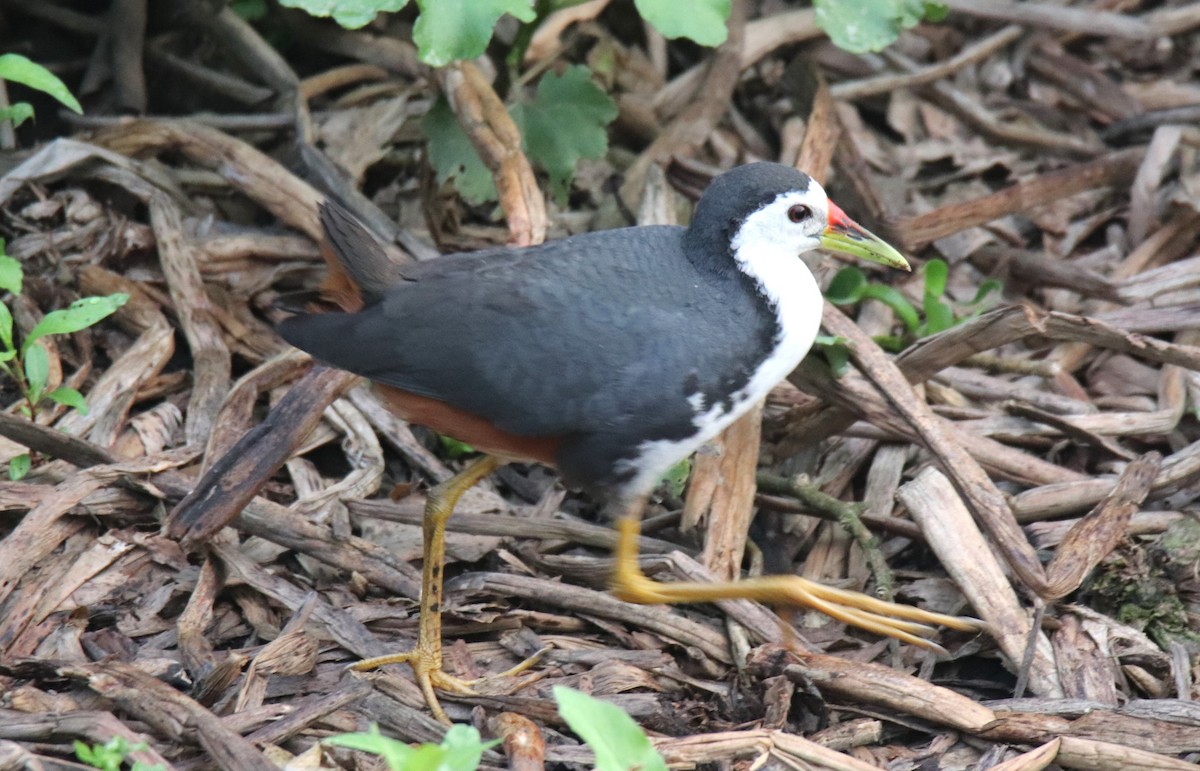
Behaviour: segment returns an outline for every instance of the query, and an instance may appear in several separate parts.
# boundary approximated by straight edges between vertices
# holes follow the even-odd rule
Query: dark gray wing
[[[748,378],[757,362],[749,349],[774,333],[774,315],[764,316],[745,296],[743,278],[734,268],[722,274],[702,273],[680,251],[681,227],[647,227],[586,234],[528,249],[498,250],[443,258],[422,265],[413,280],[390,288],[379,302],[359,313],[300,316],[284,322],[279,331],[289,342],[328,363],[385,384],[447,402],[489,420],[507,432],[531,437],[596,433],[621,434],[633,427],[642,436],[659,424],[667,433],[690,420],[693,408],[687,398],[694,393],[715,394]]]

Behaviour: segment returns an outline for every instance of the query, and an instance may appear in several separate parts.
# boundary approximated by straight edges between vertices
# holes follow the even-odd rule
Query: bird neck
[[[756,291],[774,313],[778,327],[774,348],[763,365],[760,387],[768,380],[773,385],[788,375],[806,355],[817,335],[823,310],[823,298],[815,278],[800,256],[769,241],[758,240],[750,242],[733,244],[733,257],[739,271],[753,283]]]

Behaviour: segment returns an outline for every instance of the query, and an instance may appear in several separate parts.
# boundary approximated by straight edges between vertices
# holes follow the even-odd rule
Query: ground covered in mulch
[[[839,375],[814,354],[756,415],[696,461],[686,503],[666,489],[646,516],[643,568],[660,580],[703,579],[737,570],[790,573],[987,622],[981,635],[942,631],[943,656],[805,614],[740,602],[681,608],[629,606],[605,592],[613,534],[588,500],[563,489],[544,467],[510,465],[469,495],[451,521],[444,635],[448,670],[469,677],[501,671],[542,647],[549,650],[532,672],[443,700],[450,716],[510,742],[484,756],[486,768],[588,765],[590,755],[557,716],[550,689],[565,683],[623,706],[675,767],[1168,769],[1190,767],[1200,755],[1197,671],[1200,451],[1200,3],[1117,0],[1061,5],[950,0],[946,22],[918,26],[881,54],[852,55],[830,45],[806,10],[775,1],[735,3],[730,42],[716,51],[660,39],[632,19],[632,3],[615,0],[538,34],[520,83],[494,80],[502,98],[569,63],[593,63],[620,108],[606,158],[581,163],[566,207],[544,199],[495,113],[487,64],[428,70],[410,46],[412,11],[352,33],[280,8],[252,27],[218,3],[114,4],[2,2],[2,48],[51,65],[82,97],[87,114],[71,117],[45,101],[0,159],[0,233],[26,270],[27,288],[8,302],[22,331],[79,296],[129,292],[129,304],[93,330],[49,341],[52,380],[87,394],[89,412],[49,408],[30,426],[5,383],[0,461],[34,448],[32,473],[0,491],[0,768],[71,768],[71,741],[146,740],[138,759],[170,768],[379,768],[368,756],[320,747],[319,739],[372,724],[407,742],[442,736],[404,666],[361,675],[345,668],[359,658],[406,648],[415,637],[424,491],[463,464],[437,437],[392,418],[368,388],[319,369],[275,335],[282,297],[321,280],[317,203],[327,194],[347,203],[403,260],[632,223],[681,221],[712,173],[754,159],[795,163],[822,180],[843,209],[902,249],[918,268],[911,276],[865,269],[870,283],[895,287],[926,320],[948,306],[960,322],[934,334],[912,334],[890,305],[870,300],[825,308],[826,330],[848,349],[851,365]],[[467,205],[431,173],[419,124],[441,89],[494,163],[504,208]],[[946,288],[926,301],[929,262],[949,264]],[[842,266],[821,257],[810,262],[824,283]],[[973,303],[992,279],[1003,287]]]

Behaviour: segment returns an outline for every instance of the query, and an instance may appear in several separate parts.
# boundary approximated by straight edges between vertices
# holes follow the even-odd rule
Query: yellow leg
[[[795,575],[767,576],[726,583],[700,583],[694,582],[660,583],[647,578],[639,568],[637,543],[640,530],[639,517],[629,512],[617,521],[618,534],[612,590],[619,599],[642,604],[668,604],[710,602],[728,599],[747,599],[773,605],[804,606],[818,610],[842,622],[926,648],[944,652],[940,646],[926,638],[936,633],[935,626],[941,625],[964,631],[978,631],[983,627],[980,621],[930,612],[912,606],[889,603],[861,593],[828,587]]]
[[[467,490],[501,465],[502,461],[492,456],[484,456],[453,477],[431,489],[426,504],[423,523],[423,562],[418,641],[414,649],[403,653],[366,659],[350,667],[357,671],[368,671],[388,664],[403,663],[409,664],[435,718],[446,724],[450,723],[433,690],[437,688],[457,693],[470,693],[471,682],[450,675],[442,671],[441,610],[444,576],[446,525],[458,501]],[[529,666],[528,661],[518,668]]]

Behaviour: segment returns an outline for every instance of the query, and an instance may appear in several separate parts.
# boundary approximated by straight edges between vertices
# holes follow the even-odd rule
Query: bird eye
[[[812,211],[809,206],[801,204],[797,204],[789,207],[787,214],[790,221],[794,223],[799,223],[809,219],[812,215]]]

